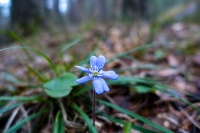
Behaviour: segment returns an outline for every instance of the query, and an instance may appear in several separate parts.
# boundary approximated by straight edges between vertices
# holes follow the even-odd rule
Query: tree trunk
[[[28,0],[11,0],[12,3],[11,8],[11,22],[12,26],[16,26],[19,27],[22,32],[22,34],[28,34],[35,31],[36,27],[38,27],[38,25],[41,25],[42,21],[42,17],[41,8],[39,8],[39,4],[40,5],[42,1]]]

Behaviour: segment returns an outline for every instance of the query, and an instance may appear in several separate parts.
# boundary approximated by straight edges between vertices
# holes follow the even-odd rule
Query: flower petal
[[[95,56],[91,56],[90,59],[90,64],[92,69],[94,69],[94,66],[96,66],[97,57]]]
[[[81,84],[86,82],[90,80],[92,78],[89,76],[84,76],[84,77],[77,79],[76,82],[77,83]]]
[[[99,56],[98,57],[96,62],[96,66],[101,69],[103,68],[106,62],[106,58],[102,55],[101,55]]]
[[[86,68],[79,66],[74,66],[77,68],[80,70],[81,70],[87,73],[90,73],[90,70]]]
[[[99,80],[98,78],[93,80],[93,85],[96,93],[99,94],[103,93],[104,89],[103,91],[103,86],[101,80]]]
[[[101,82],[103,86],[104,91],[109,91],[110,90],[107,84],[104,79],[100,78],[99,79]]]
[[[104,78],[113,79],[114,80],[118,79],[118,75],[113,71],[103,71],[102,76]]]

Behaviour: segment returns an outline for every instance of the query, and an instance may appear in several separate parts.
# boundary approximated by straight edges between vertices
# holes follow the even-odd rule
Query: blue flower
[[[95,56],[91,56],[90,61],[90,67],[89,69],[79,66],[74,66],[77,68],[89,74],[87,75],[89,76],[85,76],[76,80],[77,83],[81,84],[86,82],[90,80],[93,80],[93,85],[96,93],[99,94],[103,93],[104,91],[108,91],[110,90],[107,84],[103,78],[111,79],[115,80],[118,79],[118,75],[113,71],[103,71],[102,69],[104,66],[106,62],[106,58],[102,55],[101,55],[97,57]]]

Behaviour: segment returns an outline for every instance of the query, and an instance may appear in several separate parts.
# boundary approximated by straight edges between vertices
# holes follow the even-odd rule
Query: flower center
[[[103,72],[103,71],[96,66],[95,65],[93,69],[92,67],[88,69],[90,70],[89,76],[94,79],[95,78],[101,77]]]
[[[93,75],[96,76],[98,75],[98,71],[94,70],[96,71],[93,71]]]

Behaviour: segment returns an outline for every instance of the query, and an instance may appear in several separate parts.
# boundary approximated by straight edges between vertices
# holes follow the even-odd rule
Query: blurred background
[[[0,29],[5,30],[12,30],[19,35],[29,35],[39,30],[46,30],[50,31],[55,30],[70,30],[70,28],[75,28],[79,26],[84,24],[88,26],[93,24],[94,25],[98,23],[109,24],[116,22],[122,22],[136,23],[140,21],[144,21],[150,23],[156,23],[156,25],[160,25],[169,24],[173,22],[190,21],[199,23],[199,15],[200,5],[198,0],[175,0],[177,1],[171,0],[108,0],[54,0],[0,0]],[[0,38],[0,45],[8,40],[6,37],[1,35]]]

